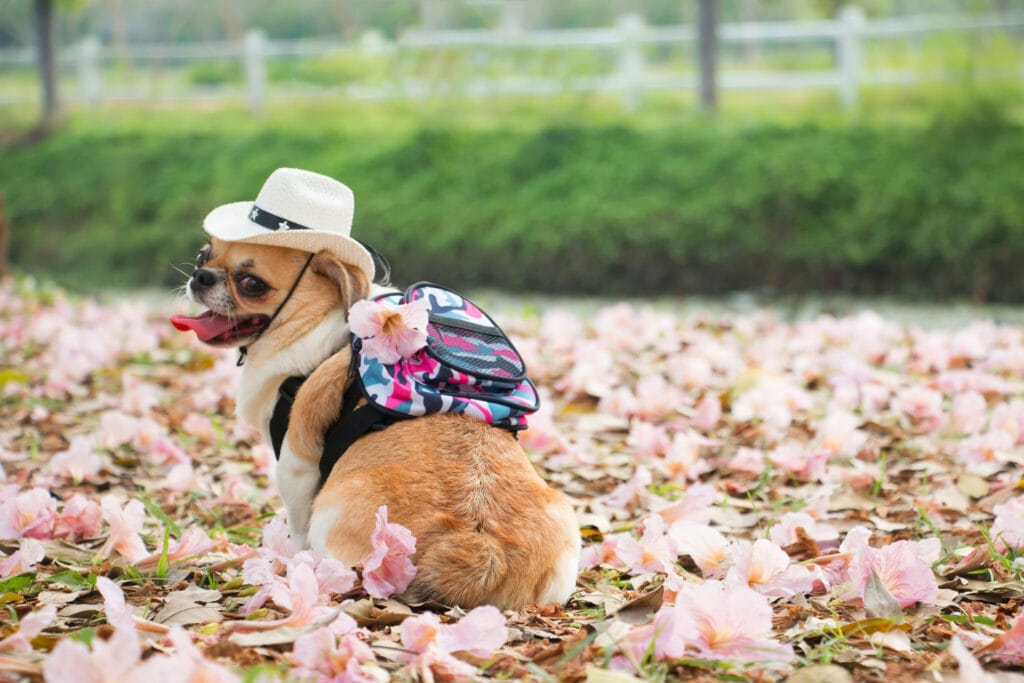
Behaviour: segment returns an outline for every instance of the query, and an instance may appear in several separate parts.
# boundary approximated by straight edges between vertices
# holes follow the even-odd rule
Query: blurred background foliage
[[[862,89],[857,107],[843,109],[832,92],[725,92],[717,116],[701,114],[691,93],[645,94],[639,111],[626,111],[616,97],[591,93],[475,99],[440,95],[416,101],[274,100],[257,116],[235,103],[106,104],[94,110],[71,108],[59,129],[43,139],[24,140],[34,112],[23,106],[0,107],[0,129],[8,133],[0,153],[0,189],[12,229],[11,260],[16,267],[77,288],[179,285],[202,238],[201,217],[218,204],[253,198],[268,174],[280,165],[306,168],[340,178],[354,189],[358,201],[354,233],[390,256],[399,283],[431,278],[464,289],[485,286],[509,290],[620,296],[752,290],[774,293],[825,291],[1024,302],[1024,133],[1021,47],[1014,36],[997,33],[984,37],[941,34],[906,45],[866,47],[867,63],[955,73],[951,82]],[[97,0],[61,15],[59,30],[65,44],[86,33],[123,43],[231,39],[256,26],[273,38],[357,37],[372,29],[392,38],[421,19],[417,2],[403,1],[220,2]],[[267,81],[327,85],[387,78],[423,64],[355,50],[268,63]],[[649,23],[692,23],[695,3],[677,0],[549,1],[536,22],[547,27],[603,26],[625,11],[642,11]],[[580,53],[567,63],[556,48],[496,54],[482,64],[472,50],[448,50],[443,72],[479,75],[504,58],[522,72],[599,73],[607,56]],[[831,18],[839,3],[811,0],[737,0],[720,4],[722,21]],[[921,11],[1009,12],[1013,3],[961,1],[926,3],[881,0],[860,3],[869,16],[892,16]],[[783,46],[759,54],[759,64],[797,70],[826,68],[834,61],[830,46],[788,50]],[[238,59],[209,59],[182,68],[182,78],[195,85],[241,84],[245,77]],[[0,45],[17,46],[32,41],[26,0],[0,0]],[[454,27],[486,26],[493,18],[485,3],[467,2],[444,17]],[[991,83],[985,74],[1015,68],[1018,77]],[[723,49],[721,60],[746,58]],[[32,84],[32,69],[17,77]]]

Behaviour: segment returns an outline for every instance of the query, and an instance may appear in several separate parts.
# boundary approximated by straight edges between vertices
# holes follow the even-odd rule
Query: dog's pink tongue
[[[217,314],[212,311],[208,311],[198,316],[192,317],[181,315],[173,315],[170,320],[173,326],[180,331],[195,331],[199,339],[205,342],[235,327],[236,321]]]

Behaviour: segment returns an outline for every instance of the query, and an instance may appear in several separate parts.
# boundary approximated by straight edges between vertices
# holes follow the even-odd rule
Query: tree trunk
[[[53,124],[59,112],[59,104],[57,90],[57,67],[55,34],[56,30],[55,0],[34,0],[33,5],[37,39],[40,81],[42,89],[42,109],[40,123],[42,127],[48,127]]]
[[[717,49],[717,35],[716,0],[699,0],[698,33],[698,40],[701,106],[706,111],[711,112],[715,110],[717,105],[716,63]]]

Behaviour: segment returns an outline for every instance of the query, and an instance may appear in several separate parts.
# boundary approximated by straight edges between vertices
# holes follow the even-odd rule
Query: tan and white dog
[[[434,415],[399,422],[359,438],[338,461],[321,488],[319,466],[325,432],[339,415],[342,394],[352,380],[347,310],[374,290],[372,256],[349,235],[353,203],[349,188],[323,175],[283,168],[273,173],[254,202],[241,202],[216,208],[203,223],[212,240],[199,256],[187,288],[190,297],[210,310],[198,317],[174,316],[177,328],[195,331],[201,340],[211,345],[244,348],[245,358],[236,406],[241,419],[259,429],[270,443],[269,425],[282,381],[296,375],[308,377],[296,395],[276,474],[293,537],[298,543],[353,566],[370,552],[377,507],[387,504],[389,520],[407,527],[417,539],[416,576],[405,595],[412,600],[430,600],[469,607],[485,603],[513,609],[530,602],[565,602],[574,590],[580,546],[578,524],[566,496],[548,486],[537,474],[512,433],[460,415]]]

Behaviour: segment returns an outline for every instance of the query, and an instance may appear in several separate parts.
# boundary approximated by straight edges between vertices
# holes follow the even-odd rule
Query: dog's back
[[[309,539],[314,549],[334,555],[348,564],[356,564],[371,550],[369,541],[378,505],[388,505],[389,519],[410,529],[417,539],[417,575],[406,594],[412,600],[430,600],[469,607],[485,603],[513,609],[530,602],[565,602],[574,588],[579,552],[579,532],[573,511],[564,495],[548,487],[536,473],[512,434],[460,415],[437,415],[397,423],[384,431],[367,435],[346,451],[315,501]]]

